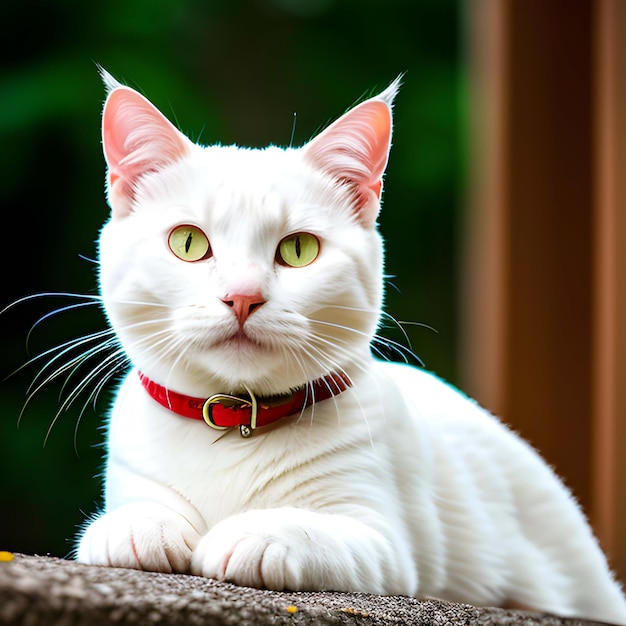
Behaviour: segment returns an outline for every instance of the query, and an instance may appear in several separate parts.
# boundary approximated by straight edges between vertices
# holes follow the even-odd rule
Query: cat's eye
[[[298,268],[306,266],[312,263],[317,259],[320,249],[320,243],[317,237],[309,233],[297,233],[284,238],[280,243],[277,250],[277,258],[278,262],[289,267]]]
[[[192,225],[181,225],[174,228],[170,233],[168,240],[169,249],[181,260],[192,262],[208,258],[211,256],[211,250],[208,238],[200,228]]]

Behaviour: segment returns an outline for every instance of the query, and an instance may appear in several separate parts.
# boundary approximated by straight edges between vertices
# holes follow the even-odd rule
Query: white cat
[[[134,367],[118,392],[109,427],[104,512],[87,526],[76,552],[82,562],[168,572],[187,572],[249,586],[297,590],[338,590],[430,596],[480,605],[518,604],[547,611],[626,624],[626,602],[576,502],[535,451],[484,410],[433,375],[417,368],[375,360],[369,351],[382,309],[382,243],[376,228],[383,177],[391,141],[391,106],[398,84],[355,107],[302,148],[257,150],[193,144],[140,94],[106,77],[110,89],[103,115],[103,140],[112,215],[100,238],[100,282],[107,315]]]

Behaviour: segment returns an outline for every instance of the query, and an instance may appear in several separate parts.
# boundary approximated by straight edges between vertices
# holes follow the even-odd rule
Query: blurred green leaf
[[[101,154],[99,120],[104,94],[95,63],[101,64],[117,78],[139,89],[194,141],[257,146],[289,144],[296,111],[295,145],[300,145],[370,90],[383,88],[401,72],[407,72],[395,110],[394,146],[386,179],[381,228],[388,241],[387,268],[400,292],[388,287],[387,310],[401,320],[428,323],[439,333],[417,326],[406,326],[415,351],[445,378],[455,381],[456,239],[457,205],[463,178],[464,70],[460,50],[460,12],[458,0],[122,0],[100,2],[26,0],[2,4],[0,13],[6,31],[0,42],[0,197],[6,224],[0,262],[5,269],[1,306],[18,297],[44,290],[90,292],[96,288],[96,266],[78,256],[94,257],[98,228],[109,216],[104,197],[104,165]],[[26,389],[40,367],[35,365],[2,384],[3,417],[0,427],[4,445],[0,463],[4,499],[0,517],[0,549],[66,555],[77,525],[97,509],[101,485],[92,477],[100,471],[108,395],[81,417],[74,451],[74,437],[81,406],[61,415],[44,449],[42,440],[59,406],[59,385],[44,389],[30,404],[18,429],[16,424]],[[27,358],[23,343],[32,323],[56,304],[44,300],[31,302],[0,317],[3,350],[0,354],[0,373],[8,374]],[[84,311],[41,324],[33,337],[32,348],[41,350],[101,327],[105,321]]]

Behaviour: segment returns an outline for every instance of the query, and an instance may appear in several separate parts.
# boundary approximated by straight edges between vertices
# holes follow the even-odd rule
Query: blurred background
[[[205,144],[217,142],[257,147],[290,144],[295,115],[294,145],[301,145],[360,99],[384,88],[401,73],[407,72],[397,103],[394,145],[387,177],[381,229],[389,240],[387,272],[391,275],[387,310],[399,320],[425,323],[438,331],[406,325],[414,349],[429,367],[456,382],[455,266],[462,177],[465,98],[459,3],[454,0],[201,0],[116,0],[91,4],[72,0],[54,2],[28,0],[1,4],[0,20],[11,32],[1,39],[0,108],[0,195],[7,237],[0,251],[3,274],[0,308],[27,295],[44,292],[96,293],[95,241],[109,211],[104,198],[104,167],[100,142],[100,118],[104,92],[95,63],[143,93],[191,138]],[[100,483],[94,478],[102,466],[103,417],[112,396],[109,387],[100,394],[94,410],[85,393],[69,411],[61,413],[43,445],[58,408],[71,389],[55,383],[38,390],[18,421],[29,386],[45,362],[44,358],[2,383],[0,548],[31,553],[67,555],[76,528],[100,501]],[[5,377],[33,356],[73,338],[102,329],[105,322],[95,306],[59,313],[36,325],[25,347],[30,328],[44,314],[77,302],[71,299],[48,297],[22,303],[0,316],[0,376]],[[406,343],[396,328],[384,333]]]
[[[99,125],[104,92],[95,64],[143,93],[194,141],[254,146],[302,144],[360,99],[386,87],[399,73],[406,73],[395,107],[394,144],[387,173],[380,228],[387,241],[387,311],[404,325],[411,346],[428,368],[466,391],[534,444],[570,486],[592,522],[620,577],[626,581],[626,324],[626,187],[621,182],[626,153],[626,3],[620,0],[114,0],[101,3],[25,1],[2,4],[0,15],[6,33],[0,41],[0,196],[6,230],[0,258],[3,275],[0,307],[37,292],[96,294],[95,241],[107,217]],[[73,386],[45,383],[44,357],[2,382],[0,549],[63,556],[70,552],[75,529],[99,505],[104,416],[111,401],[111,387],[91,399],[87,392],[67,411],[57,413]],[[24,301],[0,315],[0,377],[47,350],[105,327],[97,306],[61,310],[78,301],[56,295]],[[398,328],[389,327],[382,334],[406,343]]]

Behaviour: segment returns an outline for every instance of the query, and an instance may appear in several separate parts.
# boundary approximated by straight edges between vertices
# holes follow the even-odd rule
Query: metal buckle
[[[202,408],[202,414],[205,422],[211,427],[217,430],[225,430],[229,428],[228,426],[220,426],[215,423],[212,416],[212,407],[218,404],[226,408],[243,407],[250,407],[251,411],[250,423],[247,425],[242,423],[239,427],[241,436],[247,438],[251,436],[256,427],[257,415],[257,401],[255,396],[249,388],[245,387],[249,399],[226,394],[216,394],[207,399]]]

